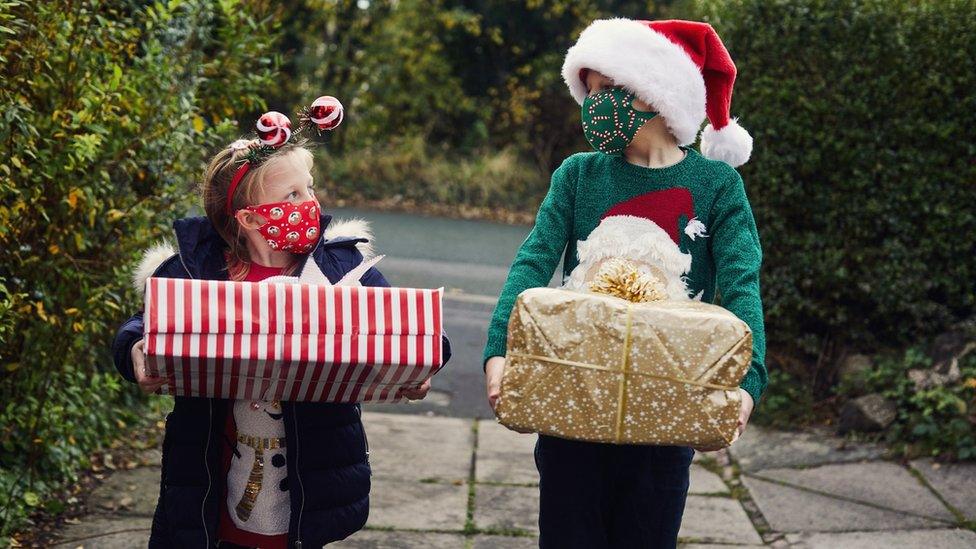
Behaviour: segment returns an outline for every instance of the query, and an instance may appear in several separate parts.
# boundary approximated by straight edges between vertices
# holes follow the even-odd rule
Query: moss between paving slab
[[[472,535],[477,529],[474,522],[474,516],[476,492],[475,488],[477,452],[479,445],[479,422],[475,419],[472,423],[472,436],[473,444],[469,470],[468,483],[468,496],[466,514],[466,521],[464,529],[466,535]]]
[[[953,525],[956,524],[943,518],[934,517],[913,512],[890,508],[876,503],[824,491],[799,485],[753,473],[746,475],[759,480],[802,491],[847,502],[874,508],[879,510],[891,512],[943,523],[947,525]]]
[[[779,533],[773,530],[741,480],[742,471],[737,463],[729,457],[729,479],[723,474],[722,467],[716,463],[720,469],[719,476],[729,487],[731,498],[739,502],[746,513],[750,521],[765,544],[785,539],[785,534]]]
[[[535,533],[517,528],[479,528],[475,525],[474,518],[476,495],[476,470],[477,464],[476,459],[479,441],[478,437],[479,431],[479,421],[473,420],[471,429],[473,442],[472,454],[467,482],[468,486],[468,495],[466,511],[466,518],[464,528],[460,530],[446,529],[417,529],[376,526],[366,526],[364,530],[391,532],[432,533],[463,535],[466,537],[466,546],[470,548],[473,544],[473,537],[479,535],[491,535],[513,537],[535,537]],[[421,479],[420,483],[437,484],[455,483],[434,477]]]
[[[956,525],[969,530],[976,531],[976,520],[968,520],[962,512],[949,502],[933,487],[919,470],[909,464],[907,467],[910,474],[913,476],[937,498],[950,512],[956,519]]]

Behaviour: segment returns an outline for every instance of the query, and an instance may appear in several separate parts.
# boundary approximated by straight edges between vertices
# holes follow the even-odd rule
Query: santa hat
[[[738,166],[748,161],[752,148],[752,136],[728,115],[736,72],[735,66],[726,48],[712,27],[706,23],[676,20],[658,21],[644,21],[616,18],[595,21],[582,32],[577,42],[567,53],[562,70],[562,75],[574,98],[581,104],[587,95],[584,69],[595,70],[613,79],[615,83],[631,91],[658,111],[681,145],[692,145],[706,115],[710,123],[702,133],[701,148],[704,156]]]
[[[687,297],[687,289],[681,276],[690,271],[692,258],[690,254],[681,251],[679,246],[682,233],[693,239],[705,236],[705,226],[695,216],[691,192],[685,188],[672,188],[643,194],[614,206],[605,212],[599,225],[577,247],[577,254],[581,265],[591,265],[610,257],[620,257],[639,260],[648,259],[650,263],[661,268],[667,279],[669,295],[673,298]],[[585,270],[574,270],[568,286],[581,288]],[[683,231],[680,226],[681,216],[688,218]]]

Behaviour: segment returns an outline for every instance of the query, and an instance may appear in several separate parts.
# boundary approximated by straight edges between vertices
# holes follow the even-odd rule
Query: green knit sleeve
[[[733,170],[733,175],[717,197],[710,218],[709,241],[716,268],[717,286],[722,306],[747,323],[753,334],[753,356],[751,365],[740,385],[750,394],[757,405],[767,385],[768,377],[765,362],[765,341],[764,320],[759,281],[762,253],[761,246],[753,214],[740,175]]]
[[[517,296],[526,289],[548,285],[564,251],[572,229],[575,193],[575,170],[572,156],[553,173],[550,188],[540,207],[532,230],[520,247],[512,264],[506,282],[498,299],[488,330],[487,342],[484,353],[484,361],[495,356],[504,356],[506,352],[508,320]]]

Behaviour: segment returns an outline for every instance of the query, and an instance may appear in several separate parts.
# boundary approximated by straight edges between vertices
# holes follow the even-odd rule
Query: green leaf
[[[40,499],[37,493],[28,491],[23,494],[23,499],[26,504],[31,507],[35,507],[40,504]]]

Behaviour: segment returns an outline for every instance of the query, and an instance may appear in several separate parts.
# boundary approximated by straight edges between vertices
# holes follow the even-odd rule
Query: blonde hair
[[[234,214],[239,209],[255,203],[256,198],[263,189],[268,173],[272,167],[285,160],[292,160],[295,156],[311,170],[314,155],[301,143],[287,144],[276,150],[256,167],[249,169],[237,186],[231,201],[232,212],[227,212],[227,196],[231,182],[249,150],[226,148],[216,154],[208,165],[201,186],[201,192],[205,211],[209,220],[228,246],[225,256],[228,270],[228,275],[231,280],[243,280],[247,275],[251,261],[246,238]]]

